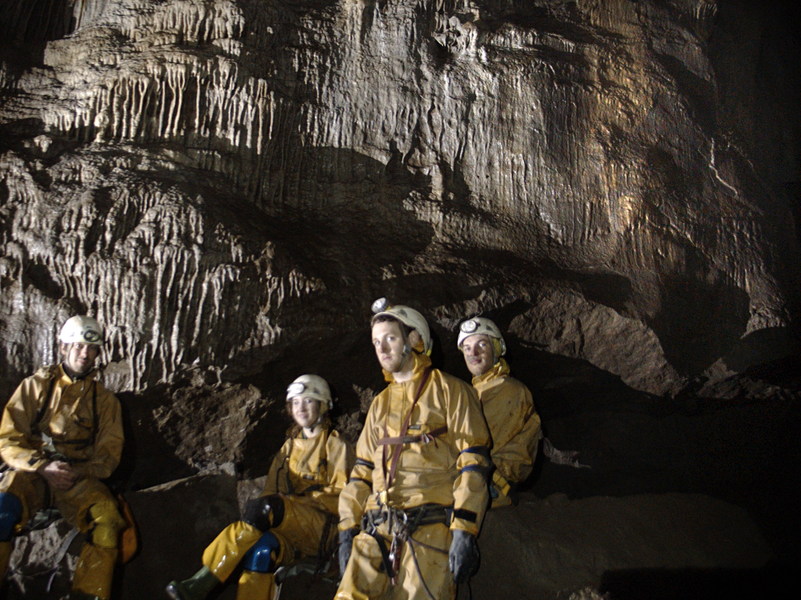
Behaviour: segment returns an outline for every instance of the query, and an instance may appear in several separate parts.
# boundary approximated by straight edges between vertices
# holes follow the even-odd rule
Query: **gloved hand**
[[[452,530],[452,540],[449,551],[449,567],[454,579],[457,584],[462,583],[466,581],[475,574],[478,569],[480,556],[475,536],[463,530]]]
[[[359,532],[358,528],[353,528],[338,532],[338,556],[340,575],[343,576],[351,555],[353,540]]]
[[[263,532],[280,525],[283,519],[284,513],[284,506],[283,499],[278,495],[269,495],[251,499],[246,502],[242,515],[242,520]]]

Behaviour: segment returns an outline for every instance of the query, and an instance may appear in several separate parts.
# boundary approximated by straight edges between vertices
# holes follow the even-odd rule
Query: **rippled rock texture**
[[[75,311],[92,311],[109,327],[108,375],[120,389],[142,390],[195,365],[231,378],[257,372],[281,350],[329,332],[361,330],[370,300],[382,294],[417,305],[435,320],[447,344],[458,317],[479,312],[497,317],[512,336],[556,354],[585,359],[637,389],[673,395],[698,376],[724,376],[775,356],[743,346],[751,337],[786,333],[798,299],[796,212],[788,182],[798,181],[797,80],[786,79],[795,63],[780,10],[698,0],[660,2],[342,1],[124,0],[66,1],[9,1],[4,20],[2,131],[2,331],[5,387],[53,353],[54,322]]]
[[[513,372],[531,386],[556,445],[584,451],[593,469],[563,478],[543,469],[541,492],[610,493],[679,490],[742,492],[755,479],[726,469],[732,456],[749,463],[748,475],[779,462],[798,416],[790,409],[801,385],[793,375],[799,295],[799,182],[800,148],[797,10],[791,3],[699,0],[10,0],[2,4],[0,64],[0,389],[4,397],[39,364],[54,360],[59,323],[75,312],[91,312],[107,326],[104,380],[123,397],[128,417],[128,454],[120,476],[128,488],[147,489],[199,473],[262,475],[287,426],[279,415],[284,386],[300,372],[317,371],[331,381],[342,405],[339,425],[355,435],[360,411],[382,384],[367,339],[368,306],[379,295],[416,306],[429,318],[437,341],[436,362],[467,377],[454,348],[454,328],[464,315],[490,315],[507,332]],[[708,415],[705,402],[765,402],[770,419],[756,414],[707,423],[726,444],[699,463],[680,441],[704,454],[708,431],[683,422],[664,432],[664,414]],[[647,427],[625,428],[642,412],[654,417]]]

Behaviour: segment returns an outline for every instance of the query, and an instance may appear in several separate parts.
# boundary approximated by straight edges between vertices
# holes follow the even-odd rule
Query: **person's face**
[[[375,324],[372,328],[372,340],[375,352],[379,362],[382,368],[390,373],[399,373],[404,371],[409,354],[404,352],[404,347],[405,343],[400,326],[397,322],[389,321],[383,321]]]
[[[312,428],[317,422],[320,415],[320,405],[319,401],[308,397],[297,396],[290,399],[291,413],[293,418],[300,427],[307,428]]]
[[[475,334],[464,339],[461,348],[465,359],[466,365],[471,374],[475,377],[482,375],[488,371],[494,363],[493,348],[492,342],[489,336],[485,334]]]
[[[60,350],[64,363],[75,375],[83,375],[89,372],[93,368],[100,351],[99,345],[80,343],[65,344],[61,343]]]

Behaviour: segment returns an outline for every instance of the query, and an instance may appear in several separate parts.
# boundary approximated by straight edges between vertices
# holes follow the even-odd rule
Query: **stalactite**
[[[138,386],[197,359],[209,363],[224,352],[213,344],[200,350],[174,346],[175,331],[195,341],[238,311],[246,311],[259,331],[237,330],[241,344],[281,337],[281,326],[269,318],[273,306],[326,288],[323,282],[290,263],[274,274],[272,263],[232,233],[235,223],[209,225],[212,206],[197,201],[192,178],[224,181],[225,193],[274,217],[303,211],[318,220],[365,212],[417,230],[432,272],[438,270],[437,249],[468,247],[479,257],[510,253],[520,264],[554,264],[575,274],[599,268],[636,280],[645,271],[667,279],[690,268],[703,281],[724,272],[732,287],[753,299],[753,322],[781,319],[782,302],[771,266],[779,250],[766,243],[768,214],[748,198],[753,189],[762,190],[734,138],[714,131],[715,120],[703,112],[718,91],[707,37],[720,3],[707,1],[539,3],[536,7],[454,0],[366,3],[278,3],[249,0],[86,0],[70,3],[76,30],[43,46],[42,65],[19,76],[4,115],[25,115],[40,138],[0,158],[7,196],[2,215],[31,261],[48,274],[74,306],[95,306],[102,289],[104,315],[137,308],[124,294],[174,303],[135,323],[148,340],[138,350],[146,359],[130,360]],[[9,17],[24,28],[48,22],[42,4],[13,2]],[[396,264],[370,264],[369,273],[399,279],[422,268],[423,257],[405,257]],[[657,305],[638,289],[625,309],[642,318],[653,318]],[[238,303],[245,293],[259,297],[258,304]],[[728,225],[715,231],[708,214]],[[198,305],[196,320],[182,306]],[[9,258],[8,271],[26,270]]]

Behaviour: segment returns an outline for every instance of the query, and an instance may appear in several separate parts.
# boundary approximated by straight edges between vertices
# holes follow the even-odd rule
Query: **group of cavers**
[[[383,298],[373,303],[371,325],[372,345],[388,385],[372,401],[354,450],[332,426],[333,398],[327,381],[315,374],[302,374],[286,388],[286,408],[294,423],[270,467],[262,494],[246,502],[240,519],[224,528],[202,553],[202,567],[188,579],[169,581],[164,592],[174,600],[201,600],[238,571],[237,600],[276,600],[281,588],[275,572],[303,559],[328,557],[340,568],[336,600],[386,598],[440,600],[455,599],[457,587],[476,573],[479,561],[477,538],[486,509],[511,504],[512,491],[531,474],[542,430],[529,388],[509,375],[504,338],[495,323],[484,317],[470,317],[460,323],[457,343],[472,377],[472,385],[431,366],[432,337],[424,316],[409,306],[388,304]],[[31,518],[43,508],[53,507],[85,537],[73,576],[69,599],[109,599],[122,533],[130,523],[118,499],[103,482],[118,466],[124,442],[119,400],[96,379],[95,363],[105,336],[101,325],[89,316],[75,316],[65,322],[59,334],[60,364],[41,368],[21,383],[5,406],[0,427],[0,455],[5,463],[0,482],[0,575],[8,570],[14,535],[24,532]]]

